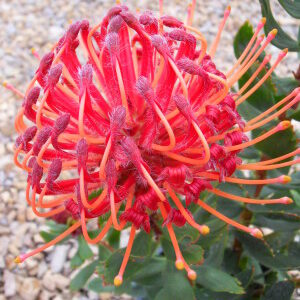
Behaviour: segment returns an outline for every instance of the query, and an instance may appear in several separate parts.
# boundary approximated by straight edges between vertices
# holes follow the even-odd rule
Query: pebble
[[[65,261],[66,261],[67,255],[69,249],[69,245],[56,245],[55,248],[51,261],[51,269],[53,273],[58,273],[63,269]]]
[[[22,278],[20,287],[19,288],[18,292],[24,300],[31,300],[36,299],[40,291],[41,287],[40,281],[38,279],[29,277],[27,278]]]
[[[7,270],[5,270],[4,273],[3,277],[4,281],[4,293],[6,297],[11,297],[15,295],[16,293],[16,284],[15,275]]]
[[[38,266],[38,270],[37,275],[38,278],[42,278],[44,274],[45,274],[48,269],[48,265],[43,261],[41,261]]]
[[[39,300],[50,300],[53,296],[54,294],[44,289],[43,289],[41,293],[40,292]]]
[[[54,281],[56,288],[60,289],[61,290],[65,289],[70,283],[70,279],[60,274],[53,274],[53,276],[52,280]]]
[[[0,235],[8,235],[10,233],[10,229],[7,227],[1,226],[0,224]]]
[[[47,271],[44,276],[42,280],[42,283],[43,287],[50,291],[55,291],[56,286],[53,280],[53,273],[52,275],[51,271]]]

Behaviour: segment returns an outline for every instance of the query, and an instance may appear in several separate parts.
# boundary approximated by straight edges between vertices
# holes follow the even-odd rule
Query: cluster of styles
[[[268,110],[247,122],[243,121],[238,112],[238,106],[257,90],[268,78],[287,52],[283,49],[274,63],[270,66],[270,55],[266,55],[253,75],[236,93],[231,93],[231,88],[252,65],[276,35],[276,30],[272,30],[266,37],[258,35],[265,23],[265,18],[260,21],[250,42],[232,68],[226,74],[219,71],[213,61],[223,28],[230,12],[230,6],[226,10],[217,35],[208,51],[204,35],[191,25],[195,6],[194,0],[185,23],[170,16],[155,17],[151,12],[133,14],[123,5],[114,6],[97,26],[93,27],[85,20],[73,23],[51,51],[42,57],[38,68],[24,95],[9,84],[5,86],[25,98],[16,118],[15,127],[20,136],[16,139],[14,160],[17,166],[28,172],[28,183],[26,193],[27,202],[37,216],[54,218],[66,213],[73,220],[67,230],[52,241],[28,253],[19,255],[15,260],[18,264],[31,256],[53,245],[81,227],[83,235],[88,243],[98,243],[112,227],[119,231],[130,225],[130,236],[122,264],[114,282],[116,286],[121,284],[137,230],[144,230],[148,233],[152,230],[153,220],[161,219],[169,234],[176,254],[176,268],[186,270],[189,279],[195,280],[196,274],[184,260],[175,235],[174,226],[192,226],[204,235],[209,234],[209,227],[196,221],[188,208],[193,202],[225,222],[258,238],[264,237],[260,229],[243,225],[223,215],[200,199],[201,192],[205,191],[231,200],[255,204],[288,204],[293,201],[288,197],[264,200],[246,198],[223,192],[216,187],[218,182],[257,185],[285,183],[291,181],[288,176],[255,180],[233,177],[235,170],[269,170],[296,164],[300,159],[286,162],[280,161],[299,154],[299,149],[280,157],[255,163],[244,164],[238,154],[243,150],[291,126],[290,121],[284,121],[252,140],[248,139],[249,132],[272,121],[299,101],[300,93],[297,89]],[[91,239],[87,230],[87,223],[106,214],[106,220],[98,236]],[[100,189],[103,193],[89,201],[89,195]],[[265,75],[256,84],[252,84],[259,73],[264,71]]]

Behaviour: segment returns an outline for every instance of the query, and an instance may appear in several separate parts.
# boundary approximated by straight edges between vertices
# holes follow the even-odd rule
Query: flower
[[[67,212],[74,220],[73,224],[63,233],[50,242],[28,253],[19,255],[15,260],[18,264],[31,256],[57,243],[80,227],[87,242],[94,243],[100,242],[111,227],[121,231],[127,224],[131,226],[130,236],[122,264],[114,282],[116,286],[121,284],[137,230],[151,231],[151,214],[162,214],[162,225],[167,228],[176,256],[175,266],[179,269],[185,269],[189,278],[194,281],[196,274],[185,261],[178,245],[173,226],[183,226],[187,223],[204,235],[210,233],[207,225],[197,223],[188,208],[193,202],[225,222],[258,238],[264,237],[260,229],[243,225],[223,215],[200,199],[200,194],[204,191],[236,201],[255,204],[288,204],[293,201],[288,197],[264,200],[246,198],[226,193],[218,189],[214,183],[219,181],[240,184],[258,184],[287,183],[291,179],[287,176],[255,180],[234,177],[235,170],[267,170],[280,168],[297,163],[300,159],[279,163],[285,159],[299,154],[299,149],[280,157],[255,163],[244,164],[239,154],[242,150],[292,126],[289,121],[283,121],[270,130],[249,141],[247,133],[268,123],[297,103],[300,97],[298,88],[275,105],[248,122],[244,122],[238,111],[238,106],[256,91],[271,74],[287,53],[284,49],[259,82],[247,90],[249,86],[270,61],[271,57],[267,55],[254,73],[237,93],[232,93],[231,88],[252,65],[276,35],[276,30],[272,30],[266,38],[258,35],[266,21],[262,19],[248,45],[233,67],[225,74],[218,70],[213,61],[223,28],[230,12],[230,6],[226,10],[216,37],[209,51],[204,35],[192,26],[195,2],[189,7],[187,24],[169,16],[162,16],[162,1],[160,1],[160,18],[148,11],[135,16],[123,5],[114,6],[99,24],[92,28],[86,20],[74,22],[50,52],[42,57],[38,68],[24,95],[11,85],[6,84],[7,88],[24,97],[24,101],[15,121],[16,130],[20,134],[16,141],[14,161],[17,166],[28,172],[26,199],[36,215],[42,217],[56,217]],[[110,215],[98,236],[92,239],[88,234],[86,223],[107,213]],[[103,188],[99,197],[89,200],[89,194]],[[24,121],[24,117],[34,125],[29,127]],[[118,219],[118,213],[124,203],[124,208]],[[38,54],[33,49],[33,54],[39,59]]]

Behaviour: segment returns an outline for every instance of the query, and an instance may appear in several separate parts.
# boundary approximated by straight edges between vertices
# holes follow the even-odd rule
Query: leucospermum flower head
[[[280,162],[299,153],[299,149],[280,157],[255,163],[245,164],[239,156],[241,151],[291,126],[290,121],[284,121],[250,141],[248,133],[268,123],[299,102],[300,97],[298,88],[271,108],[247,122],[243,120],[237,108],[264,83],[287,53],[284,49],[261,79],[251,88],[247,89],[272,58],[267,55],[247,82],[234,94],[230,89],[245,74],[276,35],[276,30],[272,30],[266,37],[258,36],[266,21],[262,19],[249,43],[230,71],[220,71],[213,62],[222,31],[230,12],[230,6],[226,9],[216,37],[209,49],[204,35],[191,25],[195,6],[195,0],[189,9],[187,23],[173,17],[162,15],[162,4],[159,18],[149,11],[136,14],[130,12],[126,6],[118,5],[112,8],[98,25],[92,27],[87,20],[73,23],[51,51],[42,57],[38,68],[24,95],[7,83],[6,87],[25,98],[14,123],[19,136],[15,145],[15,164],[28,173],[26,197],[35,214],[41,217],[54,217],[67,212],[74,220],[71,226],[57,238],[41,247],[15,258],[18,263],[60,241],[80,227],[87,242],[95,244],[102,240],[110,228],[121,230],[127,226],[131,227],[129,240],[122,264],[114,282],[117,286],[121,284],[137,230],[151,231],[151,219],[154,213],[160,217],[170,236],[176,256],[175,266],[179,269],[185,269],[189,278],[194,281],[196,274],[185,261],[178,244],[173,226],[192,226],[204,235],[209,234],[209,227],[195,219],[189,210],[190,203],[195,203],[225,222],[258,238],[264,237],[260,229],[243,225],[225,216],[201,200],[201,193],[205,191],[235,201],[256,204],[288,204],[293,201],[287,197],[276,199],[261,200],[241,197],[219,190],[215,183],[219,182],[252,185],[290,182],[290,177],[286,176],[258,180],[237,178],[234,174],[236,170],[270,170],[296,164],[299,160]],[[88,233],[86,224],[91,220],[105,215],[110,214],[98,236],[91,238]],[[99,197],[89,200],[89,195],[102,188]]]

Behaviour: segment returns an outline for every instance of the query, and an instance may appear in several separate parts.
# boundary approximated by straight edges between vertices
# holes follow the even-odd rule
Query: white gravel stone
[[[6,270],[5,269],[3,277],[4,279],[4,293],[6,297],[11,297],[15,295],[16,293],[16,284],[15,275],[12,273]]]
[[[29,277],[27,278],[23,278],[21,281],[21,283],[18,292],[23,300],[31,300],[36,299],[40,291],[41,286],[39,280],[35,278],[31,278]]]
[[[68,278],[60,274],[53,274],[53,280],[55,284],[56,288],[60,289],[61,290],[62,290],[69,286],[70,282],[70,278]]]
[[[51,269],[53,273],[57,273],[61,271],[63,269],[65,261],[66,261],[67,255],[69,249],[69,245],[57,245],[55,248],[51,261]]]
[[[55,291],[56,286],[55,285],[54,281],[53,280],[53,273],[52,275],[51,271],[47,271],[43,277],[42,282],[43,287],[50,291]]]

